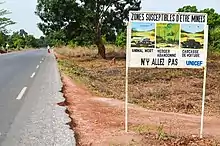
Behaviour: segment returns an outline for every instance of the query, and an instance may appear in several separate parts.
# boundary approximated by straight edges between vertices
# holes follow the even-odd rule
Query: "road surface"
[[[47,53],[46,49],[40,49],[38,50],[34,50],[0,55],[0,146],[25,146],[29,145],[44,146],[53,146],[51,145],[64,146],[75,145],[75,141],[73,137],[73,133],[66,124],[69,120],[64,111],[64,107],[57,106],[57,103],[63,101],[62,95],[59,91],[61,87],[61,83],[55,59],[53,55]]]

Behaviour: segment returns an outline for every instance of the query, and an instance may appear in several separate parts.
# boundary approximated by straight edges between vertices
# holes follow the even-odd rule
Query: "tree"
[[[82,18],[80,8],[78,4],[75,0],[49,0],[51,1],[40,0],[36,1],[38,2],[35,14],[42,20],[42,23],[38,23],[38,26],[40,30],[45,34],[43,35],[48,35],[57,31],[66,30],[65,32],[66,34],[65,35],[70,38],[71,37],[75,35],[71,33],[74,31],[72,30],[71,29],[79,27],[79,20],[77,20]]]
[[[220,47],[220,26],[219,26],[215,27],[215,28],[210,30],[210,34],[209,41],[211,46],[214,47],[215,50],[216,48],[219,49]]]
[[[31,47],[37,48],[46,47],[48,43],[46,41],[45,37],[41,36],[39,39],[35,38],[35,45],[37,46],[33,46]]]
[[[196,6],[187,5],[183,7],[178,9],[177,12],[198,12],[198,10]]]
[[[71,41],[74,37],[76,42],[81,40],[85,41],[89,41],[96,44],[98,48],[98,53],[102,58],[106,58],[105,53],[105,48],[104,44],[102,40],[104,34],[106,36],[106,40],[110,40],[114,42],[116,38],[115,34],[121,30],[123,31],[126,28],[125,21],[128,20],[128,14],[130,10],[140,10],[141,0],[79,0],[79,4],[74,0],[52,0],[48,1],[42,0],[38,0],[37,8],[36,13],[40,18],[44,22],[38,25],[45,35],[59,31],[63,31],[66,37],[66,41]]]
[[[15,24],[15,22],[14,22],[9,18],[8,18],[4,16],[11,13],[9,11],[4,9],[0,9],[0,45],[1,47],[5,47],[7,42],[7,37],[6,33],[8,32],[6,28],[6,27],[10,25]],[[0,4],[3,4],[3,2],[0,2]]]
[[[14,24],[16,23],[9,18],[5,17],[4,16],[11,13],[9,11],[4,9],[0,9],[0,31],[5,33],[6,31],[7,33],[6,27],[10,25]],[[3,2],[0,2],[0,4],[3,4]]]
[[[18,48],[18,49],[26,47],[25,46],[25,38],[21,36],[19,32],[14,32],[10,37],[8,41],[9,43],[10,48]]]
[[[203,10],[199,10],[195,7],[197,6],[189,6],[189,5],[178,9],[178,12],[193,12],[202,13],[206,13],[208,16],[208,22],[207,22],[209,26],[210,29],[212,29],[218,26],[219,24],[220,26],[220,15],[218,13],[217,14],[213,8],[207,8]]]
[[[0,47],[5,47],[6,45],[7,39],[7,35],[2,32],[0,32]]]
[[[14,47],[15,45],[17,49],[25,48],[25,40],[20,38],[17,38],[14,42]]]
[[[26,47],[31,47],[35,48],[39,46],[37,46],[37,41],[35,37],[32,35],[26,35],[25,38],[25,43]]]
[[[119,0],[81,0],[82,6],[83,7],[85,12],[85,16],[90,23],[90,27],[93,28],[94,36],[94,41],[98,48],[98,54],[103,58],[105,58],[105,47],[102,40],[102,35],[107,33],[108,32],[119,32],[119,30],[123,30],[127,27],[126,26],[124,21],[128,20],[128,14],[130,10],[140,10],[140,6],[141,2],[140,0],[123,0],[125,1]]]
[[[208,21],[209,29],[213,29],[218,26],[220,25],[220,15],[218,13],[217,14],[213,8],[209,8],[199,11],[202,13],[206,13],[208,16],[207,20],[208,18]]]

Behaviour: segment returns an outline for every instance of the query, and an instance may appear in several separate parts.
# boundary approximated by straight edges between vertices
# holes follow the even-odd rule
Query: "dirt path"
[[[148,137],[141,135],[140,136],[141,132],[150,133],[155,130],[161,125],[164,127],[161,132],[164,131],[170,135],[179,135],[177,136],[191,135],[198,136],[199,132],[200,124],[200,117],[192,115],[187,115],[181,114],[160,112],[148,110],[135,105],[129,105],[129,132],[127,133],[124,132],[124,102],[114,99],[106,98],[102,98],[94,96],[88,92],[85,88],[74,84],[70,78],[64,75],[63,74],[62,80],[64,84],[63,88],[63,92],[65,97],[65,102],[67,106],[67,112],[72,119],[71,125],[77,133],[78,145],[86,146],[88,145],[101,146],[118,144],[125,145],[133,144],[136,145],[160,145],[157,140],[152,140]],[[204,132],[205,136],[210,137],[215,137],[216,139],[220,139],[220,119],[213,117],[205,117],[205,127]],[[211,143],[207,144],[204,139],[200,145],[208,145]]]
[[[163,124],[165,127],[167,131],[168,129],[171,135],[177,135],[175,134],[181,135],[181,133],[184,135],[190,135],[188,134],[194,135],[198,135],[200,131],[200,116],[188,115],[184,114],[172,113],[149,110],[140,107],[132,104],[129,104],[129,124],[132,125],[158,125]],[[214,136],[220,139],[220,119],[215,117],[205,117],[204,126],[204,136]],[[103,103],[104,104],[109,104],[106,106],[114,106],[120,108],[124,108],[124,103],[115,99],[101,98],[94,98],[91,100],[95,100]]]

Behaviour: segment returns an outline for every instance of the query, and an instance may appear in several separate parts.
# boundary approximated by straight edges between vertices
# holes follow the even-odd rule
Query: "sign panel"
[[[127,37],[128,41],[127,51],[128,55],[127,61],[128,67],[149,68],[202,68],[206,66],[207,50],[208,29],[207,22],[207,14],[199,13],[178,13],[180,12],[172,13],[156,12],[152,12],[130,11],[129,16],[128,33]]]

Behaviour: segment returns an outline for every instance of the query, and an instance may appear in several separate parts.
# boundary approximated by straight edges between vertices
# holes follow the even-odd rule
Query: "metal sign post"
[[[126,79],[125,88],[125,131],[128,132],[128,79],[129,63],[129,54],[130,56],[129,51],[129,49],[130,39],[128,39],[130,35],[129,36],[130,32],[130,24],[128,21],[127,26],[127,35],[126,50],[126,74],[125,81]]]
[[[204,137],[203,136],[204,119],[205,103],[206,87],[206,83],[207,79],[206,80],[207,76],[207,63],[206,66],[204,68],[204,72],[203,85],[202,100],[202,107],[201,116],[200,131],[200,138]],[[207,51],[208,48],[207,49],[208,45],[208,26],[206,26],[205,33],[205,37],[206,35],[205,40],[205,45]],[[207,52],[206,52],[205,56],[205,60],[207,60]]]

